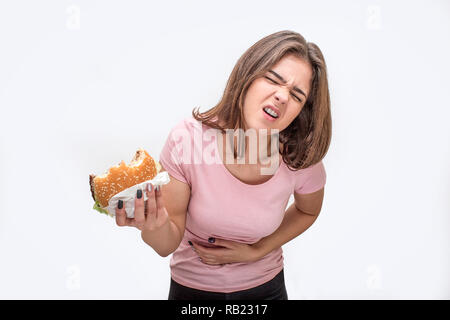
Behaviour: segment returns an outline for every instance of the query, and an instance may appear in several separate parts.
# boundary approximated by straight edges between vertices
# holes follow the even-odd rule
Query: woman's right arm
[[[144,203],[143,197],[135,199],[135,218],[127,218],[126,213],[124,208],[120,209],[116,208],[116,221],[119,226],[133,226],[141,230],[141,236],[144,242],[153,248],[160,256],[165,257],[174,252],[178,247],[183,237],[185,228],[186,217],[190,196],[190,188],[187,184],[177,180],[171,176],[168,184],[160,186],[159,192],[153,188],[151,192],[145,191],[148,198],[147,203]],[[165,171],[163,167],[160,172]]]

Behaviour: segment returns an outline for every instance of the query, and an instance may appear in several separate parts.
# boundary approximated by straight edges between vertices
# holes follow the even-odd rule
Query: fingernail
[[[156,191],[160,191],[160,185],[157,185],[156,187]]]
[[[149,183],[147,186],[148,191],[151,192],[152,190],[152,184]]]
[[[137,191],[137,197],[138,199],[142,198],[142,191],[143,190],[139,189]]]
[[[122,209],[123,207],[123,202],[124,201],[120,200],[118,202],[118,209]]]
[[[187,242],[190,244],[188,245],[193,246],[192,242],[190,241]]]
[[[208,237],[208,242],[211,243],[215,243],[215,238],[211,237],[209,239]]]

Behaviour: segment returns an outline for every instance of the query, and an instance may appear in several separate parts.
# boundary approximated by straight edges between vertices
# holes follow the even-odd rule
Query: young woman
[[[180,122],[172,129],[161,153],[159,162],[172,180],[160,188],[145,190],[149,200],[145,203],[140,190],[135,198],[135,219],[127,218],[124,208],[116,208],[116,221],[119,226],[132,226],[141,230],[142,239],[163,257],[173,254],[170,262],[171,276],[169,299],[288,299],[284,280],[282,246],[302,233],[314,223],[322,207],[326,174],[322,161],[329,147],[331,138],[331,116],[326,64],[318,46],[305,40],[300,34],[290,31],[281,31],[265,37],[249,48],[239,59],[230,76],[221,101],[213,108],[203,113],[193,110],[192,115]],[[286,209],[291,194],[296,201]]]

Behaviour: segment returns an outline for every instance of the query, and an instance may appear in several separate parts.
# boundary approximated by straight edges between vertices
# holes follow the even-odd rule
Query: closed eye
[[[269,77],[265,76],[265,78],[272,82],[272,83],[279,84],[279,83]],[[296,100],[300,102],[301,104],[302,100],[301,99],[296,96],[297,95],[292,94]]]
[[[274,83],[279,84],[277,82],[270,78],[266,76],[265,77],[265,78]]]

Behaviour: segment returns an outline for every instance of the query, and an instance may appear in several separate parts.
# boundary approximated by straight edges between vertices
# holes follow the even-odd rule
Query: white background
[[[116,227],[114,220],[94,211],[88,183],[89,173],[98,174],[122,160],[130,161],[137,147],[142,146],[157,158],[171,128],[198,106],[205,112],[219,101],[231,70],[245,50],[264,36],[280,30],[293,30],[319,45],[327,60],[332,105],[333,134],[331,147],[324,161],[328,176],[323,207],[318,220],[303,235],[284,246],[286,285],[290,299],[450,299],[449,259],[450,167],[449,91],[450,55],[450,1],[129,1],[55,1],[1,1],[0,6],[0,104],[1,111],[0,170],[0,299],[167,299],[170,278],[169,257],[163,259],[142,241],[137,229]]]

